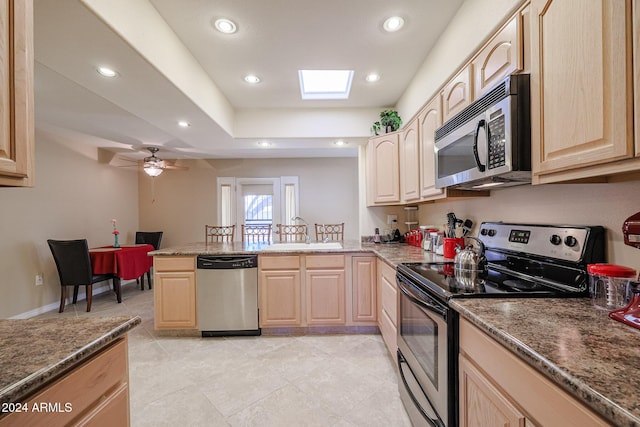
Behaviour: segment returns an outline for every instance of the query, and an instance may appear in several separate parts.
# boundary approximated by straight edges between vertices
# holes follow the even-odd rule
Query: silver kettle
[[[487,260],[485,256],[485,249],[484,245],[480,239],[468,236],[464,238],[474,240],[478,246],[478,251],[474,250],[473,245],[469,244],[463,249],[458,249],[454,259],[454,271],[467,272],[485,272],[487,268]]]

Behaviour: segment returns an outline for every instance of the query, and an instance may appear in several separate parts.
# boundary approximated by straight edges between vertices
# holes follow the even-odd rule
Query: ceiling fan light
[[[154,163],[145,163],[143,167],[144,172],[148,175],[152,177],[155,177],[160,175],[163,171],[163,169],[156,164]]]

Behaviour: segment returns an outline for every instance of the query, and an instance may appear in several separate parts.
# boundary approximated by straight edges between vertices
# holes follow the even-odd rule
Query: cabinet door
[[[377,265],[378,283],[377,283],[379,299],[380,303],[378,321],[381,333],[387,347],[393,357],[395,357],[397,349],[397,307],[398,303],[397,298],[397,289],[395,281],[395,270],[383,261],[378,260]]]
[[[542,175],[608,162],[633,156],[631,108],[632,87],[629,73],[631,56],[627,36],[630,30],[630,1],[533,0],[531,4],[531,21],[532,45],[531,64],[532,164],[535,184]]]
[[[155,324],[155,329],[194,329],[197,327],[196,306],[196,291],[195,272],[184,271],[182,272],[156,272],[154,276],[155,284],[154,296]]]
[[[287,270],[279,271],[264,271],[260,273],[259,293],[260,307],[260,327],[279,326],[300,326],[302,322],[301,319],[301,279],[299,270]]]
[[[444,123],[471,103],[472,99],[471,82],[472,82],[471,73],[472,65],[468,65],[462,70],[445,85],[441,93],[442,101],[442,119]]]
[[[399,139],[397,133],[391,133],[370,139],[368,147],[370,151],[368,174],[368,184],[371,188],[371,195],[373,204],[400,203],[399,164]]]
[[[33,0],[0,1],[0,27],[2,31],[0,38],[0,85],[3,89],[0,94],[0,186],[34,186],[33,172],[34,164],[34,122],[33,65]]]
[[[345,272],[343,268],[339,270],[311,270],[306,271],[306,301],[307,321],[308,325],[319,326],[340,325],[344,325],[346,321],[345,294]]]
[[[377,318],[376,285],[376,257],[368,257],[359,256],[352,258],[352,294],[353,300],[352,302],[353,322],[376,322]]]
[[[400,181],[402,193],[402,201],[405,202],[417,201],[420,197],[420,168],[418,119],[415,119],[406,125],[400,135]]]
[[[421,199],[427,200],[444,196],[444,190],[435,188],[435,179],[436,175],[435,166],[435,130],[442,125],[441,114],[441,97],[434,97],[423,109],[418,116],[421,161],[420,184]]]
[[[525,421],[524,415],[504,396],[500,392],[492,383],[463,356],[459,356],[459,380],[460,384],[459,395],[460,427],[490,427],[494,426],[517,427],[524,425]]]
[[[523,43],[522,16],[518,14],[503,27],[483,48],[472,62],[472,68],[474,75],[474,99],[479,98],[512,73],[523,69]]]

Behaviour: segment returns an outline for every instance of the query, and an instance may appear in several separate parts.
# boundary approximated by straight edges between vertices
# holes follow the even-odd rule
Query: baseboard
[[[59,308],[60,302],[57,301],[14,316],[10,317],[11,320],[20,319],[27,319],[55,310]],[[112,286],[110,280],[108,283],[99,287],[93,287],[93,295],[94,296],[107,292],[112,291]],[[78,296],[78,301],[86,300],[85,286],[82,286],[79,291]],[[125,281],[121,279],[121,286],[124,286],[130,283],[135,283],[135,279]],[[72,297],[67,297],[67,304],[70,304]]]

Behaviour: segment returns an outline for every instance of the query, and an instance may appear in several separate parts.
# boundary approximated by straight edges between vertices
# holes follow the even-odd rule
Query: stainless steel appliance
[[[212,255],[200,255],[197,259],[197,306],[198,328],[201,332],[203,337],[216,336],[247,335],[261,335],[258,320],[258,288],[257,255],[222,256]]]
[[[435,132],[435,164],[437,188],[452,187],[467,189],[482,189],[490,187],[521,185],[531,182],[531,143],[529,81],[529,74],[511,75],[494,88],[449,120]]]
[[[605,261],[604,232],[603,227],[535,225],[486,222],[481,224],[478,237],[484,245],[487,262],[487,271],[471,276],[457,277],[453,262],[441,263],[408,263],[398,265],[396,278],[399,290],[398,364],[400,376],[399,389],[401,397],[414,426],[458,426],[458,364],[458,319],[455,311],[449,308],[448,301],[452,298],[532,297],[539,298],[562,297],[585,297],[589,296],[587,264]]]

